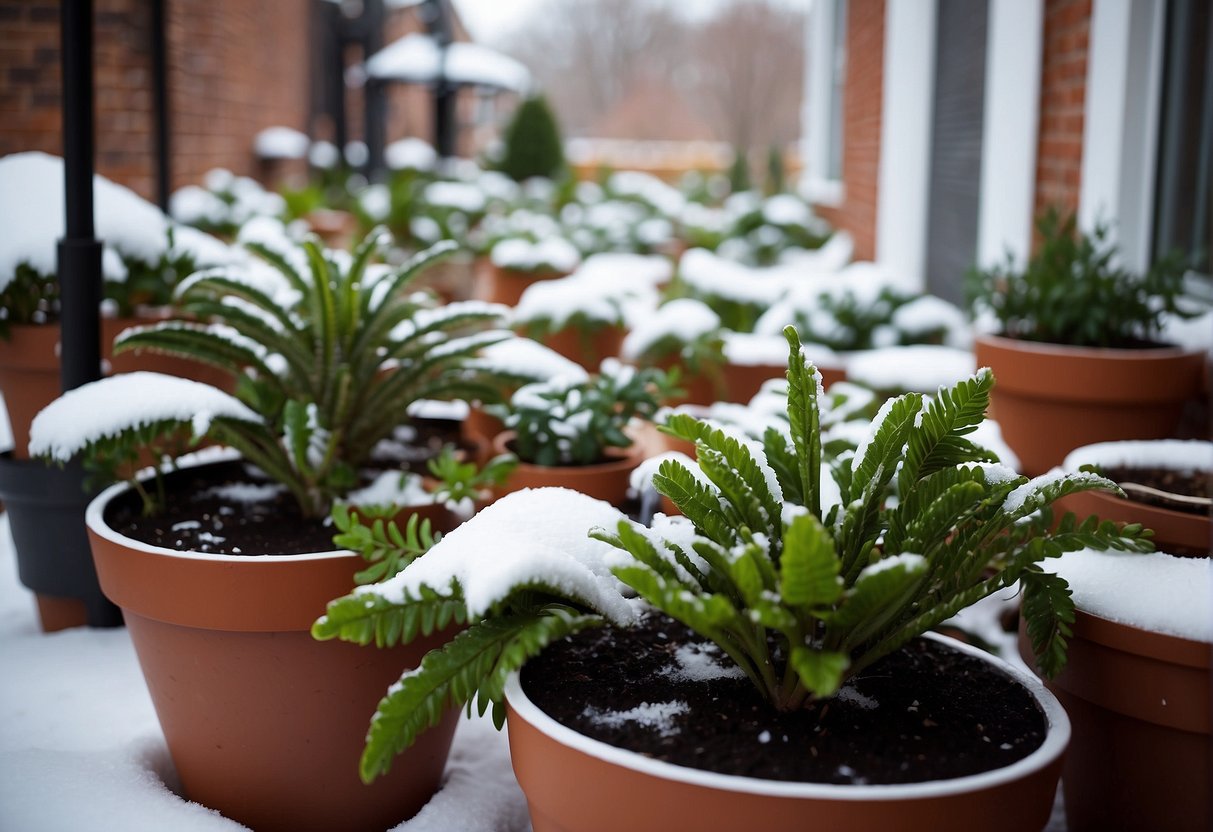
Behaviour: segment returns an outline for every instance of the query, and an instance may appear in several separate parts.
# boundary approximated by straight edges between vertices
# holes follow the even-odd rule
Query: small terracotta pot
[[[0,339],[0,390],[7,408],[14,441],[14,453],[17,459],[28,459],[29,427],[35,415],[61,394],[59,324],[41,325],[13,325],[8,340]],[[126,328],[165,320],[165,315],[155,314],[142,318],[101,318],[102,363],[109,374],[148,370],[192,379],[230,390],[232,386],[229,375],[202,363],[143,350],[112,355],[113,339]]]
[[[354,240],[357,233],[358,220],[351,212],[321,208],[308,213],[304,218],[308,225],[310,231],[320,237],[325,246],[332,248],[347,249]]]
[[[1205,832],[1213,827],[1211,712],[1210,661],[1213,645],[1127,626],[1077,610],[1065,670],[1047,684],[1062,703],[1073,722],[1073,739],[1063,773],[1064,800],[1069,832],[1166,829],[1170,832]],[[1031,647],[1021,623],[1020,652],[1030,661]]]
[[[517,673],[507,682],[508,732],[515,775],[527,798],[534,832],[666,832],[677,829],[762,830],[766,832],[802,832],[807,829],[856,832],[887,829],[902,832],[972,832],[1020,832],[1043,829],[1050,815],[1070,725],[1059,703],[1036,679],[972,647],[941,638],[961,651],[987,660],[1033,693],[1050,726],[1044,744],[1029,756],[1005,768],[966,777],[908,785],[852,786],[785,782],[723,775],[658,761],[588,738],[560,724],[538,709],[523,693]]]
[[[105,508],[130,486],[119,483],[91,502],[85,519],[102,589],[123,611],[162,729],[186,796],[257,830],[383,830],[417,813],[439,786],[456,720],[454,711],[395,762],[391,771],[368,786],[358,778],[358,765],[369,721],[384,691],[429,650],[447,639],[436,635],[406,646],[386,649],[312,640],[309,630],[329,601],[348,592],[363,560],[349,551],[279,556],[238,556],[180,552],[139,542],[113,531],[104,520]]]
[[[603,358],[616,357],[620,354],[626,331],[622,326],[612,325],[601,325],[588,332],[576,327],[570,326],[545,335],[538,339],[541,343],[563,356],[579,364],[589,372],[597,372]]]
[[[483,258],[476,266],[476,281],[477,287],[474,293],[477,298],[492,302],[501,303],[512,307],[517,305],[524,291],[530,286],[539,281],[555,279],[566,276],[564,272],[532,272],[498,267],[487,258]]]
[[[603,463],[575,466],[541,466],[520,461],[505,483],[496,490],[497,497],[527,488],[535,488],[552,486],[568,488],[618,506],[627,499],[630,473],[645,459],[644,449],[635,443],[627,449],[608,449],[606,453],[614,459]],[[510,445],[515,437],[513,430],[500,433],[494,440],[493,447],[496,454],[512,452]]]
[[[480,449],[478,461],[482,464],[492,455],[492,440],[506,429],[501,419],[488,413],[481,405],[471,403],[467,416],[462,423],[460,431],[463,439],[469,444]]]
[[[1147,439],[1168,437],[1178,424],[1186,400],[1199,392],[1206,359],[1204,352],[1165,347],[1146,349],[1093,349],[1029,342],[997,336],[977,336],[975,347],[977,365],[992,368],[996,381],[991,400],[991,416],[999,421],[1005,439],[1021,461],[1023,472],[1034,477],[1061,463],[1066,454],[1078,446],[1116,439]]]
[[[677,355],[668,355],[656,361],[656,366],[662,370],[668,372],[677,367],[679,374],[677,386],[684,391],[682,395],[671,398],[667,402],[668,406],[675,407],[689,404],[707,407],[717,401],[728,400],[725,388],[727,383],[722,372],[714,378],[708,373],[691,371]]]

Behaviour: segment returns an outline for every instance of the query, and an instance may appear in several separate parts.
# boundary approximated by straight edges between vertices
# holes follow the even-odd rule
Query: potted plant
[[[658,307],[652,314],[641,319],[626,336],[620,351],[625,359],[639,366],[660,368],[678,373],[677,379],[684,392],[673,403],[706,405],[725,398],[724,357],[724,333],[718,316],[703,302],[693,298],[675,298]]]
[[[768,430],[762,443],[744,442],[687,417],[672,419],[668,428],[697,442],[698,473],[671,461],[662,465],[656,484],[687,516],[646,529],[603,504],[566,491],[530,491],[504,498],[416,559],[395,578],[334,601],[312,630],[317,637],[394,644],[401,620],[448,616],[468,627],[391,688],[371,726],[360,769],[365,779],[377,776],[451,704],[472,703],[509,719],[513,762],[538,830],[725,828],[803,829],[806,816],[831,829],[1041,829],[1049,816],[1070,726],[1056,701],[1027,674],[941,638],[916,638],[976,600],[1020,581],[1034,649],[1049,670],[1061,668],[1071,604],[1065,582],[1040,569],[1041,560],[1087,546],[1148,549],[1141,531],[1067,517],[1057,530],[1025,521],[1065,493],[1116,486],[1092,474],[1026,479],[990,461],[990,454],[966,439],[982,419],[994,379],[986,370],[927,401],[913,393],[885,404],[858,452],[840,457],[833,473],[842,497],[829,511],[822,508],[817,373],[802,357],[794,331],[789,331],[788,431]],[[798,784],[796,775],[745,776],[777,757],[820,766],[822,782]],[[934,737],[955,718],[965,738],[947,751],[899,747],[905,739]],[[928,670],[919,683],[902,663],[921,653],[956,659],[960,668]],[[822,760],[833,734],[866,726],[866,741]],[[1016,699],[1035,721],[1036,730],[997,724]],[[940,680],[983,677],[968,694],[940,694]],[[731,685],[744,694],[733,711],[705,709]],[[638,736],[630,752],[583,735]],[[964,711],[980,701],[992,716],[944,716],[948,701]],[[718,735],[714,763],[698,756],[727,725],[741,725],[741,736]],[[990,752],[994,759],[943,773],[949,762]],[[908,718],[904,729],[881,724],[896,711]],[[894,479],[900,501],[885,506]],[[606,685],[613,698],[593,698]]]
[[[520,462],[498,494],[542,486],[564,486],[616,505],[625,500],[630,473],[645,456],[645,448],[626,432],[632,419],[651,419],[670,387],[667,377],[656,369],[641,370],[607,359],[598,374],[582,379],[566,375],[520,387],[506,405],[490,406],[488,412],[497,414],[507,429],[493,440],[496,453],[515,453]]]
[[[581,259],[577,248],[562,237],[554,236],[535,241],[514,237],[503,239],[493,245],[489,257],[478,276],[481,286],[476,295],[487,300],[512,306],[517,305],[524,291],[536,281],[566,276],[576,268]]]
[[[35,594],[40,625],[45,632],[77,626],[119,626],[121,614],[99,591],[82,523],[88,496],[81,488],[82,473],[77,465],[55,470],[26,460],[30,422],[61,390],[59,351],[59,286],[56,274],[56,246],[64,224],[62,160],[43,153],[16,153],[0,160],[0,198],[5,202],[6,234],[0,246],[0,384],[15,446],[0,455],[0,496],[9,510],[21,579]],[[175,283],[196,267],[230,260],[234,254],[224,245],[194,229],[171,226],[160,211],[125,188],[98,176],[94,182],[99,236],[105,239],[101,336],[103,372],[121,372],[148,369],[203,378],[207,369],[188,361],[151,355],[114,355],[110,346],[117,333],[134,324],[163,317]],[[28,201],[33,192],[52,194],[52,198]]]
[[[1213,585],[1208,558],[1175,557],[1161,552],[1132,559],[1115,558],[1099,552],[1077,551],[1047,566],[1073,588],[1075,605],[1067,666],[1048,682],[1073,722],[1073,740],[1064,765],[1062,785],[1068,830],[1081,831],[1164,828],[1178,832],[1201,832],[1213,824],[1209,785],[1213,777],[1213,729],[1210,712],[1213,647]],[[1027,635],[1020,631],[1021,652],[1027,655]]]
[[[1143,275],[1134,274],[1120,264],[1117,250],[1105,226],[1098,226],[1089,234],[1078,231],[1073,215],[1064,220],[1052,210],[1038,220],[1041,245],[1022,270],[1012,262],[970,275],[969,293],[974,311],[991,313],[1000,327],[997,335],[980,335],[976,341],[977,363],[995,370],[1001,384],[991,404],[1010,444],[1029,473],[1040,473],[1061,462],[1067,452],[1082,445],[1108,440],[1166,438],[1177,425],[1185,402],[1199,392],[1206,359],[1205,353],[1156,342],[1167,315],[1189,316],[1195,313],[1184,305],[1183,264],[1175,256],[1162,259]]]
[[[513,315],[514,327],[523,334],[542,343],[592,372],[604,359],[619,356],[626,332],[626,312],[628,305],[652,296],[654,290],[631,282],[607,279],[606,274],[599,274],[591,279],[583,279],[575,273],[567,277],[534,283],[523,292]]]
[[[334,549],[328,515],[333,504],[376,477],[376,451],[407,418],[405,409],[417,399],[476,394],[484,384],[462,362],[503,333],[483,330],[498,318],[480,303],[434,308],[406,287],[422,268],[452,248],[442,244],[389,271],[370,266],[389,241],[386,233],[373,233],[351,254],[325,252],[313,242],[284,251],[253,245],[273,269],[200,272],[178,286],[177,302],[199,322],[173,321],[127,335],[118,348],[140,347],[193,357],[223,369],[237,380],[236,396],[196,382],[143,372],[116,376],[68,392],[36,417],[30,451],[63,462],[84,453],[94,466],[113,474],[133,462],[142,447],[187,431],[233,449],[112,486],[90,503],[86,520],[102,589],[122,609],[186,795],[256,829],[381,829],[417,811],[439,784],[454,717],[401,769],[399,779],[368,791],[353,777],[332,777],[331,760],[358,757],[357,727],[373,709],[381,684],[424,652],[410,647],[388,662],[344,650],[317,650],[306,630],[331,593],[349,591],[361,561],[355,553]]]
[[[1124,497],[1094,493],[1074,496],[1066,499],[1072,511],[1097,513],[1102,517],[1124,523],[1138,523],[1154,530],[1154,542],[1159,550],[1175,555],[1206,558],[1213,543],[1213,527],[1210,520],[1210,482],[1213,475],[1213,442],[1197,440],[1126,440],[1093,444],[1076,449],[1066,456],[1061,468],[1069,472],[1094,471],[1118,483],[1124,492]]]

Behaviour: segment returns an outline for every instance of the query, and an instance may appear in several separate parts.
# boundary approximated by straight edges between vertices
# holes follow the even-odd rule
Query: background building
[[[1141,270],[1163,253],[1177,248],[1199,259],[1198,269],[1207,274],[1213,233],[1213,17],[1205,0],[815,0],[810,10],[804,126],[807,188],[823,216],[855,235],[857,258],[876,257],[942,297],[960,298],[964,271],[973,263],[989,264],[1009,252],[1022,258],[1033,245],[1033,216],[1051,206],[1077,213],[1082,224],[1111,223],[1128,266]]]

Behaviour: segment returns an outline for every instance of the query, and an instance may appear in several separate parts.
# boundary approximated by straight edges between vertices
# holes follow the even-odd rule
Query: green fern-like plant
[[[803,355],[796,331],[789,327],[787,429],[768,431],[760,446],[685,415],[672,416],[664,429],[696,444],[699,476],[674,459],[663,462],[653,483],[693,524],[694,534],[668,537],[628,519],[589,533],[619,552],[609,571],[645,601],[713,642],[741,668],[774,709],[793,710],[832,694],[850,677],[983,597],[1020,581],[1030,639],[1044,673],[1055,674],[1062,666],[1074,608],[1065,581],[1040,569],[1041,561],[1084,546],[1147,552],[1152,545],[1139,525],[1121,529],[1092,517],[1080,523],[1068,514],[1053,531],[1040,513],[1058,498],[1087,489],[1118,491],[1114,483],[1092,474],[1058,475],[1028,480],[993,462],[993,455],[967,438],[984,417],[994,379],[984,370],[929,399],[913,393],[888,401],[874,421],[868,442],[823,467],[819,408],[820,376]],[[379,706],[362,761],[362,777],[374,778],[450,705],[500,709],[504,678],[553,639],[612,618],[609,608],[561,587],[521,584],[478,619],[461,610],[462,588],[455,580],[447,587],[425,585],[397,600],[366,592],[336,600],[312,630],[317,637],[394,644],[408,623],[420,618],[420,632],[432,632],[442,618],[468,621],[468,628],[409,672]],[[842,497],[835,505],[822,504],[822,479],[832,476]],[[888,505],[895,479],[899,500]]]
[[[501,322],[496,308],[475,302],[435,307],[427,295],[407,292],[410,282],[428,265],[454,249],[453,243],[436,245],[395,270],[373,264],[391,241],[387,232],[374,231],[352,253],[327,251],[311,239],[296,249],[279,250],[263,244],[248,244],[271,268],[258,271],[222,268],[198,272],[178,285],[175,304],[191,320],[174,320],[127,330],[115,341],[115,351],[148,350],[195,360],[230,374],[237,396],[259,419],[212,419],[201,435],[234,448],[293,494],[305,517],[324,517],[334,500],[357,485],[357,472],[370,457],[375,446],[405,420],[408,405],[421,398],[491,397],[496,389],[482,373],[464,368],[465,359],[510,334],[486,328]],[[100,466],[135,457],[135,449],[149,441],[147,420],[132,409],[129,423],[77,448]],[[167,419],[154,427],[163,437],[177,435],[191,423]],[[140,395],[151,401],[167,394],[150,383]]]

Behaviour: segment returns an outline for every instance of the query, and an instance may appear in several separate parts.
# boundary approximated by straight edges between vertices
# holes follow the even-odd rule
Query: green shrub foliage
[[[536,96],[524,100],[519,106],[505,132],[504,140],[505,146],[503,155],[499,163],[499,169],[518,182],[533,177],[559,178],[565,168],[562,140],[554,114],[543,96]]]
[[[1089,235],[1078,230],[1074,214],[1064,218],[1056,209],[1051,209],[1036,220],[1040,245],[1023,270],[1016,268],[1010,254],[1004,264],[983,271],[973,270],[969,275],[967,290],[973,311],[991,311],[1000,323],[1002,335],[1025,340],[1082,347],[1132,347],[1156,340],[1168,313],[1191,318],[1198,312],[1193,299],[1184,304],[1184,259],[1175,253],[1162,258],[1144,274],[1135,274],[1124,265],[1107,226],[1099,224]]]

